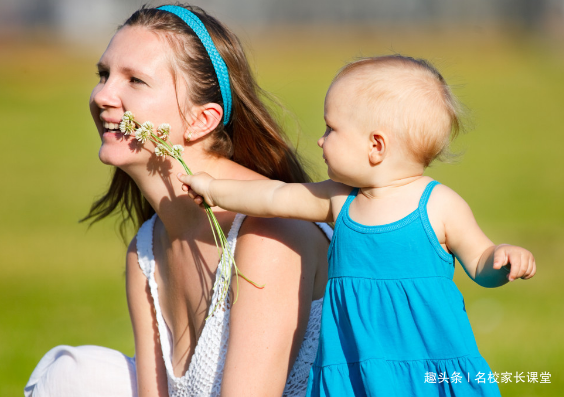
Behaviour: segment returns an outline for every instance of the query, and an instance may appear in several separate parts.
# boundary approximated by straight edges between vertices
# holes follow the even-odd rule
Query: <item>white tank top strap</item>
[[[207,319],[201,334],[196,344],[194,353],[186,373],[180,377],[175,376],[171,361],[172,351],[172,336],[163,316],[159,302],[159,295],[158,286],[154,277],[155,265],[153,250],[153,232],[156,215],[146,221],[139,230],[137,236],[137,249],[139,265],[147,278],[153,300],[163,359],[167,372],[169,396],[176,397],[194,395],[219,396],[221,383],[216,380],[221,378],[226,355],[229,332],[230,302],[228,293],[224,301],[218,302],[221,295],[221,288],[227,281],[227,272],[231,270],[227,254],[223,253],[216,274],[216,281],[213,288],[212,301],[209,312],[216,309],[213,316]],[[237,213],[228,234],[227,239],[229,254],[234,256],[238,233],[245,216]]]
[[[227,254],[224,252],[221,257],[216,274],[216,278],[213,287],[212,301],[207,314],[210,315],[219,309],[224,310],[230,308],[231,302],[231,297],[229,293],[226,294],[223,302],[217,302],[224,295],[220,292],[228,288],[229,288],[232,274],[232,263],[229,258],[234,258],[238,234],[243,221],[247,215],[237,213],[227,236],[227,245],[229,253]]]
[[[155,264],[153,248],[153,232],[157,214],[155,214],[150,219],[143,223],[137,234],[137,244],[138,262],[140,267],[147,278],[151,295],[153,299],[154,307],[156,315],[158,331],[160,336],[161,347],[165,364],[167,371],[173,373],[170,357],[172,352],[171,347],[171,342],[169,336],[169,330],[164,320],[160,306],[159,301],[158,287],[154,276],[155,268]]]
[[[238,236],[239,231],[243,221],[246,217],[246,215],[237,213],[235,217],[230,230],[227,237],[228,242],[230,245],[232,254],[234,253],[236,241]]]
[[[137,236],[137,246],[138,262],[141,269],[148,279],[150,275],[154,270],[153,243],[153,232],[154,224],[157,216],[155,213],[149,220],[145,221],[138,231]]]

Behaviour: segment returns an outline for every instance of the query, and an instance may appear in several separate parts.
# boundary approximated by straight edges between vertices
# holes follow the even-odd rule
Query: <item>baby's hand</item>
[[[506,270],[510,271],[507,277],[509,281],[513,281],[518,278],[529,279],[533,277],[536,272],[536,265],[535,260],[531,252],[523,248],[506,244],[497,245],[494,251],[493,269],[501,269],[502,266],[507,266]]]
[[[183,183],[182,189],[188,193],[188,194],[194,201],[197,205],[204,207],[204,202],[208,204],[211,208],[216,205],[213,200],[210,193],[210,184],[215,179],[205,172],[200,172],[192,175],[177,174],[177,178]]]

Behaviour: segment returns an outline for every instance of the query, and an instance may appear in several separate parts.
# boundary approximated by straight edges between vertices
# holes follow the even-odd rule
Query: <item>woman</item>
[[[258,396],[303,395],[317,345],[321,301],[326,283],[327,238],[315,224],[291,220],[246,218],[230,212],[213,210],[224,231],[228,231],[232,251],[241,273],[266,287],[259,289],[242,279],[232,285],[231,294],[223,301],[214,283],[225,279],[206,214],[184,193],[175,175],[183,170],[177,162],[156,157],[152,143],[142,143],[120,132],[118,126],[125,111],[133,112],[137,121],[171,124],[170,143],[183,145],[183,157],[194,172],[205,171],[218,178],[245,179],[275,178],[293,183],[308,179],[263,103],[244,54],[236,37],[216,20],[197,7],[168,6],[160,9],[143,8],[133,14],[116,33],[98,64],[100,81],[91,94],[90,109],[102,140],[99,156],[103,163],[117,167],[108,193],[94,204],[87,218],[96,221],[120,210],[126,220],[143,226],[128,248],[126,263],[127,296],[135,339],[135,361],[109,349],[84,346],[77,348],[61,346],[50,351],[40,362],[26,387],[26,395],[99,395],[180,396],[191,395]],[[213,41],[211,47],[205,36],[209,33]],[[232,303],[238,287],[238,301]]]

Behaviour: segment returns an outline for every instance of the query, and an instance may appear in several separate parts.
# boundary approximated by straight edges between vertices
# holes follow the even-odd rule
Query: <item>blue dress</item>
[[[417,209],[402,219],[386,225],[366,226],[353,221],[349,215],[349,207],[359,190],[353,190],[340,211],[328,254],[329,264],[329,279],[323,304],[319,347],[315,362],[310,372],[307,396],[501,396],[487,363],[479,353],[466,312],[463,298],[453,281],[454,269],[454,257],[442,248],[430,224],[426,209],[429,196],[438,182],[433,181],[426,187]]]

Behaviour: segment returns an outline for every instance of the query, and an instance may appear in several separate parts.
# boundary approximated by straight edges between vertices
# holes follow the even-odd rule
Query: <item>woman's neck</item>
[[[132,167],[124,170],[131,176],[143,195],[154,209],[166,229],[169,239],[179,239],[194,226],[199,225],[203,222],[207,223],[207,214],[182,190],[182,186],[175,175],[186,172],[179,162],[169,157],[153,159],[147,164]],[[192,150],[189,154],[185,152],[183,157],[193,173],[204,171],[215,177],[226,178],[233,177],[229,171],[229,163],[234,164],[229,159],[213,157],[206,154],[199,154]]]

